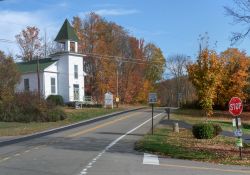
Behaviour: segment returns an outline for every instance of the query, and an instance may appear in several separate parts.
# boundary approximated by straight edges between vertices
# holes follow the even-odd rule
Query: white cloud
[[[53,36],[58,29],[58,25],[57,25],[47,16],[45,11],[25,12],[27,11],[17,11],[3,10],[5,11],[0,11],[0,39],[5,39],[10,41],[14,41],[12,43],[0,42],[0,50],[2,50],[8,53],[15,55],[19,52],[19,48],[15,42],[15,35],[19,34],[20,32],[28,26],[35,26],[39,28],[41,36],[44,34],[44,30],[46,29],[48,34],[49,34],[49,37]]]
[[[101,16],[117,16],[130,15],[134,14],[139,13],[139,11],[135,9],[101,9],[97,10],[91,11]],[[81,16],[86,16],[84,15],[91,13],[89,12],[86,12],[78,14]]]

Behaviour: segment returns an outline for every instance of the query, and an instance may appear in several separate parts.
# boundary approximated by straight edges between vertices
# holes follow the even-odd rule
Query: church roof
[[[67,40],[74,41],[78,42],[77,41],[79,40],[74,29],[70,24],[68,20],[66,19],[63,24],[60,30],[55,39],[55,41],[59,42]]]
[[[26,62],[22,62],[15,64],[17,65],[17,69],[23,74],[24,73],[33,73],[37,71],[37,60],[33,60],[31,61]],[[52,60],[52,58],[43,58],[45,59],[40,59],[39,62],[39,70],[40,72],[47,68],[47,67],[51,65],[58,60]]]

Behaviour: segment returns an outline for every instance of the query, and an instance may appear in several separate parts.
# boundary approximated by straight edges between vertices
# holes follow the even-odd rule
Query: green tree
[[[146,72],[146,79],[152,82],[152,83],[156,83],[158,81],[162,79],[162,76],[164,72],[166,64],[166,61],[160,48],[156,47],[154,44],[150,43],[144,47],[144,54],[148,63],[147,65]]]
[[[216,95],[216,89],[220,81],[222,64],[217,55],[215,51],[210,50],[206,49],[203,49],[200,53],[197,62],[188,66],[188,70],[189,78],[196,89],[197,95],[202,108],[205,112],[205,116],[211,116],[213,113],[213,101]]]
[[[15,86],[18,82],[20,78],[20,75],[17,69],[12,57],[10,56],[6,56],[1,50],[0,53],[0,111],[4,110],[2,109],[9,111],[10,109],[10,104],[14,97]]]

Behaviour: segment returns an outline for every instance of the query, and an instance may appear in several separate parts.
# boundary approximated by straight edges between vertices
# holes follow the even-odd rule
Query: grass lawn
[[[202,117],[202,112],[201,110],[185,109],[180,109],[176,110],[173,110],[171,113],[171,119],[180,120],[184,121],[190,124],[193,124],[201,122],[206,120],[206,118],[204,117]],[[214,111],[214,113],[213,117],[207,119],[213,123],[217,123],[220,124],[224,131],[233,131],[232,122],[233,116],[228,113],[230,112],[224,111]],[[240,117],[242,121],[243,125],[242,127],[243,131],[243,133],[248,134],[250,134],[250,113],[248,112],[243,112],[241,116]]]
[[[135,144],[135,149],[139,151],[147,152],[169,157],[183,159],[196,160],[210,162],[226,164],[245,165],[250,167],[250,145],[245,145],[243,151],[243,160],[239,160],[239,154],[238,150],[235,146],[235,138],[231,138],[222,136],[217,136],[216,138],[212,139],[205,140],[195,139],[192,134],[190,130],[182,129],[181,128],[180,133],[176,133],[172,132],[172,129],[165,126],[163,127],[156,128],[153,135],[149,134]]]
[[[106,109],[102,108],[94,108],[74,109],[66,108],[65,106],[64,110],[68,116],[65,120],[56,122],[34,122],[28,123],[8,122],[0,122],[0,136],[14,136],[30,134],[36,132],[54,128],[73,123],[97,117],[98,116],[103,115],[122,110],[123,108]]]

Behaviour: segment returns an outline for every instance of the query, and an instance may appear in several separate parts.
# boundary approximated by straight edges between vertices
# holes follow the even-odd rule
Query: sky
[[[233,24],[232,18],[225,14],[224,6],[234,6],[233,0],[5,0],[0,2],[0,49],[13,55],[18,54],[19,49],[15,41],[15,36],[23,29],[27,26],[36,26],[40,29],[40,33],[43,38],[45,31],[50,39],[54,39],[66,17],[71,21],[74,16],[79,16],[83,18],[87,13],[94,12],[104,17],[108,21],[112,21],[124,27],[132,35],[138,38],[143,38],[147,44],[151,42],[160,47],[166,58],[175,54],[184,54],[194,59],[197,55],[199,42],[198,41],[199,35],[204,35],[207,31],[209,38],[209,46],[219,52],[226,50],[230,45],[230,37],[232,32],[241,31],[245,28],[242,26]],[[234,46],[250,54],[250,38],[246,38],[244,41]]]

